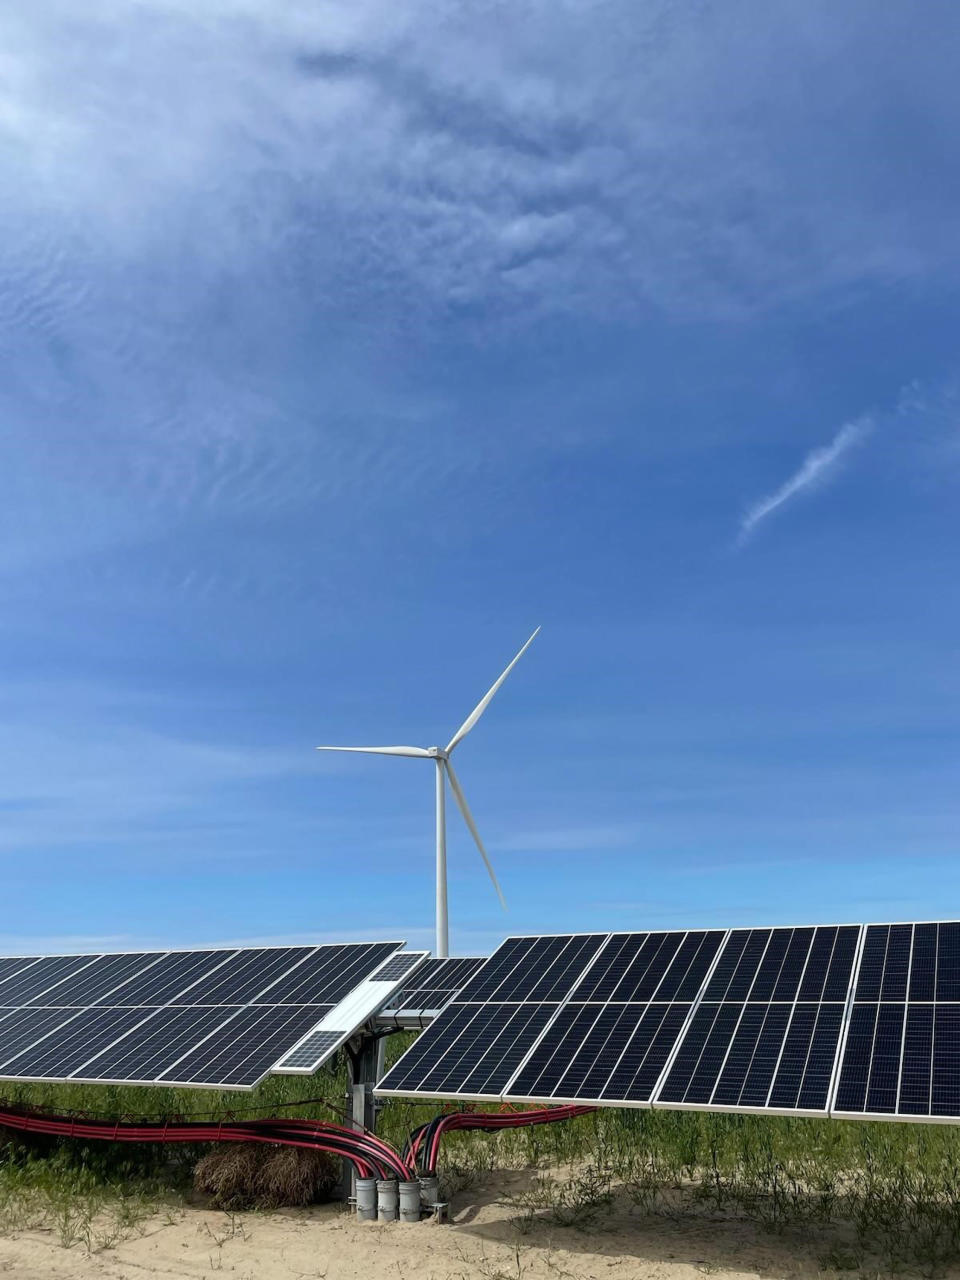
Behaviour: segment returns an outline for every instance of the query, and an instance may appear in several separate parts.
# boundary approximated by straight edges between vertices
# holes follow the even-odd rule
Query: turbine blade
[[[411,746],[387,746],[379,747],[357,746],[317,746],[317,751],[355,752],[414,757],[430,757],[431,753],[427,749]]]
[[[449,759],[445,761],[445,766],[456,802],[481,855],[502,907],[506,911],[507,905],[503,894],[489,858],[486,852],[464,795]]]
[[[475,725],[513,668],[539,632],[539,625],[487,693],[481,700],[460,727],[446,748],[447,753],[451,752]]]

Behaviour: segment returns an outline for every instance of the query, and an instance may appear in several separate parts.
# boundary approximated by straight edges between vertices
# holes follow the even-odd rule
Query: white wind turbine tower
[[[539,625],[503,672],[456,732],[446,747],[385,746],[379,747],[337,746],[319,746],[317,750],[367,753],[433,759],[436,766],[436,956],[445,958],[449,953],[446,850],[445,794],[445,774],[449,781],[454,797],[466,824],[478,848],[502,906],[506,909],[505,900],[450,759],[451,753],[476,724],[507,677],[540,630]]]

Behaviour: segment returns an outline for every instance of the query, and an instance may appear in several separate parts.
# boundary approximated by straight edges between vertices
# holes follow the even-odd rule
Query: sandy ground
[[[108,1249],[90,1254],[82,1244],[65,1249],[54,1232],[25,1232],[0,1239],[0,1275],[26,1280],[140,1280],[144,1277],[196,1278],[222,1274],[234,1280],[469,1280],[682,1280],[692,1277],[813,1277],[833,1270],[824,1250],[835,1244],[800,1232],[790,1236],[771,1235],[753,1225],[708,1214],[672,1217],[614,1210],[588,1230],[559,1226],[535,1216],[518,1231],[515,1208],[503,1202],[493,1190],[475,1187],[455,1198],[449,1224],[360,1224],[339,1205],[306,1210],[231,1215],[199,1207],[150,1217],[132,1237]]]

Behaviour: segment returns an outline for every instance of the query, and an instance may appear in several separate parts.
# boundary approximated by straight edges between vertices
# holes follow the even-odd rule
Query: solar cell
[[[873,1118],[960,1121],[960,923],[949,921],[911,924],[869,925],[866,929],[833,1102],[833,1114]]]

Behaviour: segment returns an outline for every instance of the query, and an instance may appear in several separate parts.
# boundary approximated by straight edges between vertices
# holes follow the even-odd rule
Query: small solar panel
[[[338,1048],[342,1040],[342,1034],[337,1031],[318,1031],[311,1033],[295,1048],[286,1055],[280,1065],[281,1070],[294,1069],[304,1069],[315,1070],[317,1063],[322,1061]]]
[[[378,981],[394,981],[408,975],[412,970],[418,966],[422,958],[421,953],[403,953],[393,957],[378,968],[373,976]]]

